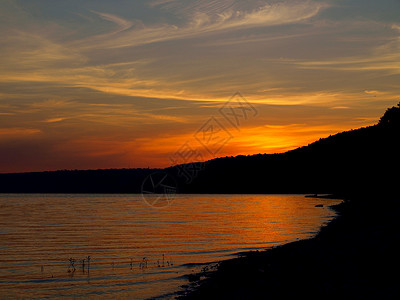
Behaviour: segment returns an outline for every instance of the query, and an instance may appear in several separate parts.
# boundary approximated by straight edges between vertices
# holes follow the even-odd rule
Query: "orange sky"
[[[0,173],[65,169],[86,169],[136,167],[163,167],[171,165],[171,160],[186,144],[203,159],[229,155],[284,152],[338,132],[376,123],[385,109],[399,102],[400,39],[400,2],[387,0],[376,2],[356,0],[344,1],[234,1],[155,0],[138,3],[125,1],[69,1],[65,2],[9,0],[0,2]],[[252,109],[235,127],[219,111],[227,103],[234,109],[241,105]],[[215,131],[206,144],[200,137],[206,127]],[[228,102],[237,91],[246,99],[236,98]]]

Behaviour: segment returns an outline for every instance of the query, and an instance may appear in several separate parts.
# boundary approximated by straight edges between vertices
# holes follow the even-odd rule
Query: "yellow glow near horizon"
[[[334,1],[301,0],[293,2],[244,1],[184,1],[176,0],[165,3],[155,1],[139,2],[114,1],[112,5],[104,0],[92,3],[74,1],[53,4],[51,11],[43,0],[29,6],[17,0],[8,0],[0,4],[0,35],[2,39],[0,50],[0,172],[121,167],[163,167],[170,163],[169,159],[183,143],[191,140],[202,125],[212,117],[221,117],[219,110],[237,90],[258,110],[258,116],[240,124],[240,131],[224,123],[233,138],[217,152],[217,156],[280,152],[290,150],[331,134],[376,123],[385,109],[399,102],[400,50],[400,23],[392,13],[400,8],[398,4],[385,0],[379,4],[369,3],[361,6],[354,0],[339,6]],[[193,147],[200,150],[202,145],[194,143]],[[205,159],[212,159],[215,155],[206,155]]]

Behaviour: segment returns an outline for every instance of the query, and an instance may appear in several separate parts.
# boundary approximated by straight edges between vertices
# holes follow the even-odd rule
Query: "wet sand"
[[[394,201],[375,201],[377,205],[358,200],[345,202],[333,208],[338,212],[338,217],[322,229],[315,238],[295,242],[264,251],[247,253],[242,257],[220,262],[215,271],[206,271],[190,278],[192,288],[184,290],[179,298],[186,299],[280,299],[305,297],[315,299],[399,299],[400,293],[400,283],[397,275],[400,269],[400,254],[398,246],[400,242],[399,223],[399,205]]]

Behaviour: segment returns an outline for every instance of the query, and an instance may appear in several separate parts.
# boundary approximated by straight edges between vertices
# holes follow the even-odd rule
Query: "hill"
[[[387,193],[396,188],[398,176],[400,124],[400,103],[398,107],[389,108],[376,125],[340,133],[317,141],[307,146],[280,154],[260,154],[256,155],[219,158],[207,162],[204,170],[200,172],[190,185],[183,185],[183,192],[233,193],[333,193],[350,196],[355,193]]]
[[[400,123],[400,104],[396,107],[389,108],[376,125],[340,133],[320,140],[301,148],[279,154],[259,154],[255,155],[217,158],[203,163],[194,163],[162,169],[122,169],[78,171],[80,170],[10,174],[0,174],[0,192],[5,193],[140,193],[145,179],[155,172],[165,172],[175,179],[178,192],[185,193],[333,193],[350,197],[354,194],[374,195],[383,193],[391,194],[395,191],[398,180]],[[193,175],[189,183],[187,177],[183,176],[182,170],[193,170]]]

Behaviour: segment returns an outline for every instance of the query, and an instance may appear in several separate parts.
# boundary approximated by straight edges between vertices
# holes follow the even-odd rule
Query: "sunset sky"
[[[344,130],[354,129],[376,123],[387,108],[400,102],[400,0],[355,0],[295,1],[221,0],[217,1],[171,0],[132,1],[128,0],[71,0],[65,1],[43,0],[0,0],[0,173],[68,169],[163,167],[170,166],[176,153],[187,147],[200,153],[198,160],[230,155],[283,152]],[[235,125],[222,112],[231,104],[239,105],[238,99],[249,114],[238,119]],[[202,143],[205,128],[213,129],[220,146],[211,149]]]

